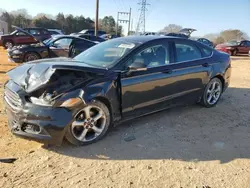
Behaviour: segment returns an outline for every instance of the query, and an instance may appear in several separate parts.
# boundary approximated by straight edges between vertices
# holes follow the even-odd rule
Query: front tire
[[[68,141],[72,144],[77,146],[81,146],[91,144],[96,142],[102,139],[107,133],[111,123],[111,118],[109,110],[106,105],[99,101],[95,100],[94,100],[81,110],[77,113],[72,124],[68,127],[65,136]]]
[[[13,47],[14,45],[15,44],[11,41],[4,41],[3,45],[5,49],[8,49]]]
[[[33,52],[29,52],[25,54],[24,58],[24,62],[27,62],[36,60],[40,59],[40,57],[37,53]]]
[[[223,90],[222,85],[222,83],[220,79],[218,78],[214,78],[210,80],[210,81],[207,85],[203,94],[201,102],[202,105],[208,108],[215,106],[218,102],[221,96]]]

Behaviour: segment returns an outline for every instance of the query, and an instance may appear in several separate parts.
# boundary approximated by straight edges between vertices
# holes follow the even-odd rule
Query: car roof
[[[142,43],[140,44],[145,43],[151,41],[162,39],[178,39],[189,40],[181,37],[167,36],[159,36],[153,35],[149,35],[147,36],[134,36],[122,37],[113,39],[111,40],[124,41],[134,43]]]
[[[83,42],[83,40],[86,41],[93,43],[94,42],[89,40],[73,35],[55,35],[52,37],[54,40],[66,37],[76,39],[82,40]]]
[[[24,30],[31,29],[43,29],[48,30],[46,28],[38,27],[33,27],[29,28],[23,28]]]

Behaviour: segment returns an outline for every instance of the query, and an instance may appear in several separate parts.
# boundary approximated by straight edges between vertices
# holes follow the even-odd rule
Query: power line
[[[131,7],[129,11],[130,12],[118,12],[117,15],[117,19],[116,30],[116,34],[118,34],[118,29],[119,25],[117,24],[122,23],[128,23],[128,35],[129,35],[131,24],[130,26],[131,22]],[[128,19],[120,19],[120,15],[130,16],[129,17]]]
[[[116,0],[113,0],[116,5],[117,9],[119,9],[119,7]]]
[[[147,9],[146,7],[148,7],[146,6],[150,4],[147,4],[147,0],[141,0],[141,2],[137,4],[141,5],[141,8],[138,10],[142,11],[140,12],[140,16],[138,22],[136,30],[136,33],[143,32],[141,33],[145,33],[145,25],[146,19],[145,21],[145,16]]]

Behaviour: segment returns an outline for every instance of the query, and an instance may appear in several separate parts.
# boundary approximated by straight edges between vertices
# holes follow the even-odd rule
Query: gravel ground
[[[65,142],[61,147],[55,147],[47,148],[39,143],[18,138],[10,134],[7,128],[7,118],[3,108],[2,100],[0,103],[0,158],[11,157],[18,158],[13,164],[0,163],[0,187],[44,187],[122,187],[161,187],[184,188],[189,187],[196,188],[223,188],[248,188],[250,184],[250,148],[249,144],[250,138],[250,57],[235,57],[232,62],[233,68],[230,87],[223,95],[220,102],[215,108],[207,109],[197,105],[176,108],[124,123],[111,131],[105,139],[95,144],[84,147],[74,147]],[[0,55],[1,72],[5,72],[7,67],[11,69],[15,65],[7,61],[6,51],[1,50]],[[0,80],[1,86],[8,78],[4,73],[0,73]],[[0,93],[2,98],[3,89],[1,88]]]

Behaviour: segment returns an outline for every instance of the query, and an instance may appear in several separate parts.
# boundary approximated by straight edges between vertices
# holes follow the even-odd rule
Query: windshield
[[[9,35],[13,35],[19,31],[16,30],[14,31]]]
[[[106,68],[111,66],[117,62],[118,60],[129,52],[136,46],[134,43],[130,43],[120,40],[111,40],[104,42],[92,47],[78,55],[74,59],[80,62],[82,62],[88,64],[92,66],[100,67],[104,67]]]

